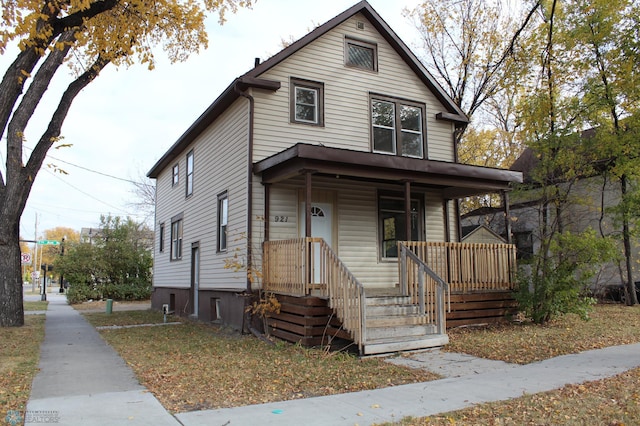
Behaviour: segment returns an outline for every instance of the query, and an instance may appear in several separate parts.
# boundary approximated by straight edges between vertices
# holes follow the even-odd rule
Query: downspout
[[[250,272],[252,267],[252,250],[251,246],[252,242],[252,210],[253,205],[252,201],[253,179],[253,153],[254,131],[254,98],[245,91],[241,91],[238,87],[238,83],[235,83],[234,90],[237,94],[249,100],[249,123],[248,148],[247,159],[248,157],[247,172],[247,257],[247,275],[246,290],[248,293],[252,293],[252,289],[251,276]]]

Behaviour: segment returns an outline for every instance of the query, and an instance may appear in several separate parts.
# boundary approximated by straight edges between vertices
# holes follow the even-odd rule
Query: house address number
[[[289,218],[288,216],[275,216],[275,222],[288,222]]]

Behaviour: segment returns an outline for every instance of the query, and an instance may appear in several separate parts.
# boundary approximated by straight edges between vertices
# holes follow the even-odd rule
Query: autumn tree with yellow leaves
[[[233,12],[239,8],[251,6],[252,0],[50,0],[0,0],[2,18],[0,22],[0,52],[3,56],[17,47],[18,51],[12,63],[8,66],[0,83],[0,136],[6,139],[6,168],[0,170],[0,327],[24,325],[20,260],[19,223],[33,184],[48,152],[53,146],[60,146],[61,127],[76,96],[108,66],[128,66],[138,62],[153,68],[155,62],[154,51],[159,46],[172,62],[183,61],[208,43],[204,22],[207,13],[218,12],[221,24],[227,12]],[[30,155],[26,157],[22,146],[25,130],[40,100],[59,69],[65,63],[71,65],[75,78],[67,87]]]

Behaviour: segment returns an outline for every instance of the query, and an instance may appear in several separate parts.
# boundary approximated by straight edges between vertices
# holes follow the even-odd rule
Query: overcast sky
[[[283,39],[298,38],[355,4],[356,0],[258,0],[252,10],[245,10],[227,16],[228,20],[222,27],[217,24],[217,15],[208,19],[209,48],[185,62],[171,65],[165,60],[160,60],[155,70],[149,71],[143,66],[137,65],[128,69],[109,67],[76,98],[62,130],[65,143],[73,146],[51,151],[45,163],[57,166],[69,174],[58,173],[45,165],[38,175],[22,218],[20,230],[22,238],[34,238],[36,214],[38,218],[38,235],[42,235],[43,230],[63,226],[78,230],[99,225],[100,215],[130,216],[140,221],[145,218],[130,205],[135,200],[132,184],[125,181],[143,176],[188,127],[234,79],[252,68],[255,57],[266,59],[279,51]],[[419,0],[369,0],[373,7],[414,52],[418,36],[414,26],[401,14],[405,7],[414,8]],[[27,129],[26,152],[33,147],[57,102],[64,85],[50,88],[42,103],[42,119],[34,118]],[[6,141],[3,137],[0,152],[3,174],[6,158]],[[0,62],[2,73],[11,57],[7,54]]]

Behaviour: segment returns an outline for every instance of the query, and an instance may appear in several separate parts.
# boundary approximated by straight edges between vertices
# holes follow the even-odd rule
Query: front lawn
[[[107,342],[112,345],[133,369],[142,384],[152,391],[168,411],[177,412],[237,406],[365,390],[410,383],[433,380],[439,377],[431,373],[392,365],[379,358],[362,359],[345,353],[329,353],[316,349],[309,349],[281,342],[272,346],[252,336],[243,336],[216,326],[187,322],[180,325],[132,328],[100,331]],[[123,324],[138,321],[133,312],[114,312],[108,322]],[[104,325],[102,314],[85,314],[91,323]]]
[[[25,320],[25,325],[21,327],[0,328],[0,378],[0,420],[4,420],[9,411],[19,411],[23,416],[30,393],[32,381],[37,371],[40,353],[40,345],[44,337],[44,329],[45,315],[26,315]]]
[[[618,304],[596,305],[588,321],[584,321],[575,315],[567,315],[542,326],[529,323],[496,325],[487,327],[472,327],[449,330],[450,344],[443,349],[452,352],[461,352],[484,358],[499,360],[512,363],[525,364],[567,354],[611,346],[640,342],[640,306],[629,307]]]

